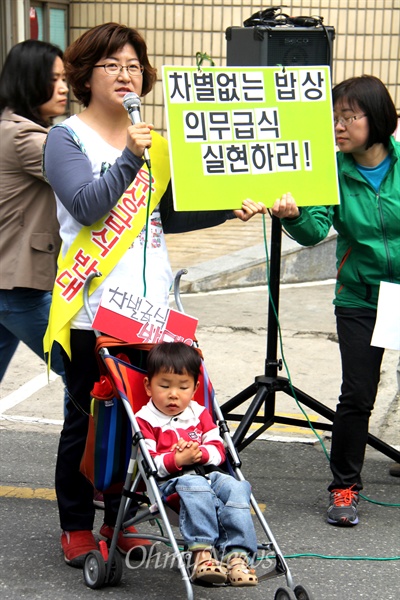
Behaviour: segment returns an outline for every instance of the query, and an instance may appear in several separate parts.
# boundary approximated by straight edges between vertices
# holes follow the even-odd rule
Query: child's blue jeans
[[[167,496],[175,492],[179,493],[180,501],[180,508],[179,519],[181,533],[190,550],[195,551],[210,547],[215,548],[221,559],[229,553],[234,552],[245,552],[251,559],[255,558],[257,551],[257,543],[255,530],[250,511],[250,501],[251,487],[247,481],[240,481],[230,475],[218,472],[212,472],[206,477],[198,475],[185,475],[173,478],[160,486],[163,494]]]

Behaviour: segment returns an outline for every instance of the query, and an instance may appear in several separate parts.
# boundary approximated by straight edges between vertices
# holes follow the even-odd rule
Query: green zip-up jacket
[[[389,169],[382,182],[378,194],[358,171],[352,155],[338,152],[337,157],[340,197],[340,204],[326,207],[320,206],[302,208],[300,216],[296,219],[282,219],[283,227],[302,245],[311,247],[326,238],[332,225],[337,232],[336,258],[337,262],[337,280],[334,304],[343,307],[376,309],[380,282],[382,281],[400,284],[400,144],[391,137],[389,147],[391,161]]]

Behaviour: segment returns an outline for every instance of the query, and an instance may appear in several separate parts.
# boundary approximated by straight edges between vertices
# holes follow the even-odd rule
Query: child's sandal
[[[231,560],[228,564],[228,581],[230,585],[235,587],[248,586],[254,586],[258,584],[258,579],[256,574],[255,569],[249,567],[248,563],[243,557],[238,557]]]
[[[226,567],[216,560],[212,558],[210,558],[200,562],[193,567],[192,580],[194,582],[199,582],[213,584],[222,584],[226,582],[227,578],[227,572]]]

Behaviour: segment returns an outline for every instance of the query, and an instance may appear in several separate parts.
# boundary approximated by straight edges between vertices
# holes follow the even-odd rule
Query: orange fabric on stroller
[[[113,338],[102,336],[98,338],[96,349],[100,352],[105,347],[116,346],[117,350],[124,350],[114,356],[110,354],[104,355],[101,369],[104,373],[92,389],[92,400],[87,439],[80,469],[98,491],[121,491],[131,454],[132,434],[129,419],[120,399],[126,398],[135,414],[148,400],[143,383],[146,374],[145,367],[146,354],[152,346],[148,344],[127,344]],[[204,366],[202,366],[198,388],[195,395],[196,401],[212,412],[214,392]],[[132,352],[143,368],[133,365],[128,353]]]

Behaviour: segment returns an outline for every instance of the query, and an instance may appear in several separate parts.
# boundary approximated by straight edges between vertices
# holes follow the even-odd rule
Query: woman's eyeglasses
[[[340,118],[334,117],[333,122],[335,127],[339,124],[343,127],[347,127],[352,125],[353,122],[367,116],[364,113],[363,115],[357,116],[356,115],[348,117],[338,117]]]
[[[115,76],[120,74],[125,68],[130,77],[138,77],[143,75],[144,67],[138,63],[134,63],[127,66],[124,66],[117,63],[105,63],[107,64],[96,65],[92,68],[104,68],[105,73],[108,75]]]

